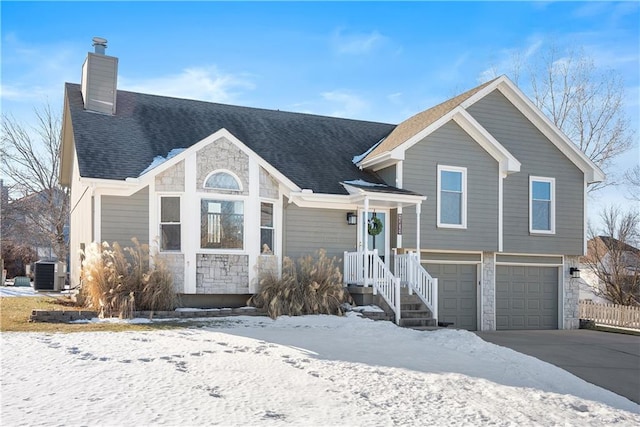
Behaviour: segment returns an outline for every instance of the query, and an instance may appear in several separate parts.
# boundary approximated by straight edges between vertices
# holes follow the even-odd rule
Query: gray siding
[[[387,184],[393,186],[397,186],[396,179],[396,166],[394,165],[380,170],[376,172]]]
[[[475,262],[479,263],[483,260],[481,254],[452,253],[423,252],[421,252],[421,261],[422,263],[434,261],[461,262]]]
[[[496,251],[498,242],[498,163],[491,156],[454,122],[451,121],[408,150],[405,157],[403,187],[427,196],[427,200],[422,204],[421,221],[421,249]],[[467,230],[456,229],[437,228],[437,164],[450,166],[467,167]],[[416,229],[416,215],[413,207],[403,209],[403,247],[411,248],[415,246],[415,232],[410,231]]]
[[[581,255],[583,250],[584,207],[583,203],[584,183],[584,174],[500,93],[496,90],[469,108],[469,113],[521,162],[521,171],[507,177],[504,181],[504,252]],[[531,175],[555,178],[556,194],[556,235],[529,235],[529,179]]]
[[[329,257],[336,257],[341,260],[345,251],[355,251],[357,236],[357,226],[347,225],[346,220],[346,211],[301,208],[293,204],[285,204],[284,216],[284,255],[294,259],[307,255],[314,255],[318,249],[325,249]]]
[[[149,228],[149,202],[148,187],[147,187],[128,197],[114,196],[101,196],[101,240],[106,241],[110,243],[117,242],[123,247],[132,246],[131,238],[136,237],[141,244],[148,244]]]

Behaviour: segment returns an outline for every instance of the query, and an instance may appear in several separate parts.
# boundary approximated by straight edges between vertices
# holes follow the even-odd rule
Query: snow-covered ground
[[[388,322],[375,322],[351,313],[346,317],[324,316],[283,317],[276,320],[258,317],[232,317],[207,320],[205,327],[143,332],[49,334],[37,333],[2,333],[1,425],[61,425],[70,426],[89,425],[357,425],[370,426],[403,425],[640,425],[640,407],[627,399],[586,382],[561,369],[531,357],[483,341],[471,332],[451,330],[421,332],[399,328]]]

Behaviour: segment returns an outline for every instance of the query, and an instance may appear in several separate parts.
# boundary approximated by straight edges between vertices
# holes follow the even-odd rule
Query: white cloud
[[[139,92],[216,102],[228,103],[234,102],[242,91],[251,90],[256,87],[245,74],[237,75],[221,71],[215,65],[206,67],[198,67],[186,68],[179,74],[157,77],[138,81],[121,78],[119,86],[123,89]]]
[[[388,39],[377,31],[375,31],[368,33],[362,33],[346,34],[343,30],[339,29],[334,32],[332,39],[334,47],[339,54],[345,54],[360,55],[369,53],[383,44]]]
[[[325,92],[321,94],[323,99],[334,105],[333,110],[330,115],[338,117],[349,118],[355,118],[362,117],[364,113],[368,111],[370,106],[368,102],[352,92],[340,90],[333,90],[335,91]]]

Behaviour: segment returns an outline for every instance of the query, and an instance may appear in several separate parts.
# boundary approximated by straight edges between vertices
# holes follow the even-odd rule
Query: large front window
[[[243,249],[244,213],[244,203],[241,201],[231,201],[203,199],[201,202],[201,248],[224,249]]]
[[[555,182],[554,178],[534,177],[530,177],[530,232],[535,233],[542,233],[553,234],[555,230]]]
[[[466,228],[466,168],[438,165],[438,172],[437,227]]]

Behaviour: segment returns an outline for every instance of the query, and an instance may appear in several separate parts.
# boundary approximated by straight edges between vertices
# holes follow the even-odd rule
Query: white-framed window
[[[236,200],[201,199],[201,249],[243,249],[244,229],[244,202]]]
[[[467,224],[467,168],[461,167],[438,165],[437,170],[437,226],[444,228],[456,228],[465,229]]]
[[[555,178],[530,176],[529,181],[529,229],[530,233],[555,234]]]
[[[160,196],[160,251],[181,251],[181,223],[180,200],[180,196]]]
[[[204,182],[203,187],[207,189],[221,190],[242,191],[242,185],[240,179],[233,173],[229,171],[225,170],[216,170],[208,175]]]
[[[269,202],[261,202],[260,219],[260,252],[264,254],[273,254],[274,250],[274,204]]]

